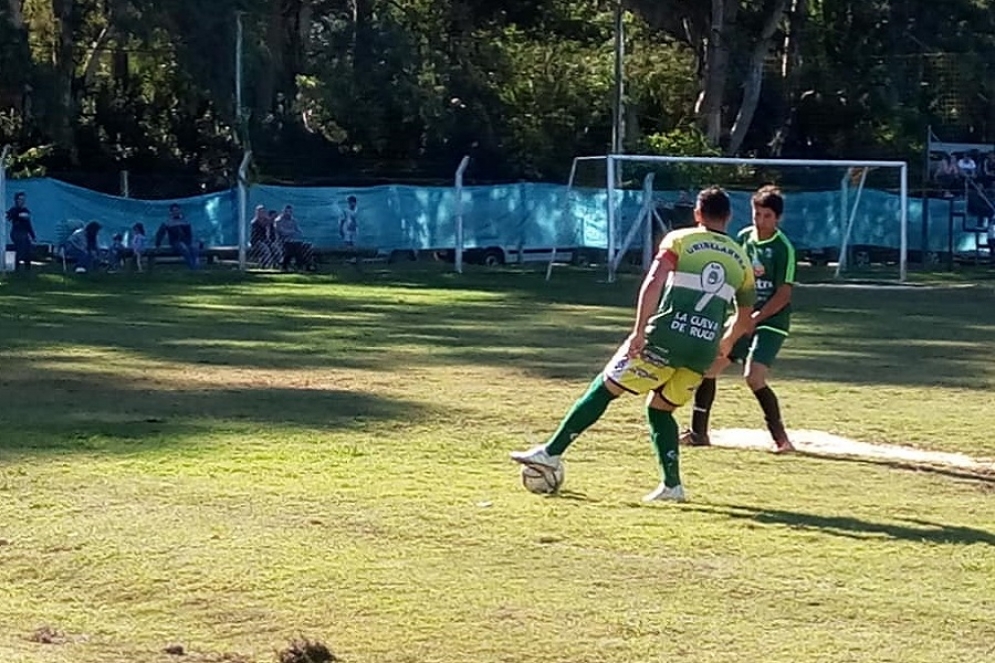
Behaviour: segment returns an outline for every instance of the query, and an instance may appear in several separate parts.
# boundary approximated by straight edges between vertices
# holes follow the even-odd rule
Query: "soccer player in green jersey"
[[[778,229],[784,206],[783,195],[777,187],[768,185],[757,190],[752,197],[752,213],[753,225],[743,230],[738,237],[750,258],[756,282],[756,304],[747,333],[737,341],[728,355],[720,355],[705,377],[695,393],[691,429],[683,433],[681,442],[695,446],[707,446],[710,442],[708,432],[709,415],[716,395],[716,377],[734,361],[743,361],[745,380],[761,407],[777,453],[792,452],[794,448],[787,435],[782,421],[778,398],[767,383],[769,370],[790,330],[791,300],[796,268],[795,252],[790,240]]]
[[[679,471],[678,426],[671,412],[691,399],[706,370],[712,365],[718,353],[730,352],[734,340],[747,330],[755,298],[753,270],[744,249],[724,232],[731,216],[730,198],[721,188],[713,187],[700,191],[693,214],[698,226],[669,232],[661,241],[656,257],[641,286],[632,332],[581,398],[577,400],[546,444],[510,455],[515,461],[545,471],[555,469],[571,442],[600,418],[611,402],[623,393],[647,394],[647,417],[652,440],[664,479],[644,500],[684,501],[686,497]],[[723,326],[733,305],[736,309],[735,322],[723,335]]]

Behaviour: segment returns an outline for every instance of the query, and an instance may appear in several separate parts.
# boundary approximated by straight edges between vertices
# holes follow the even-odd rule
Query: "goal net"
[[[785,209],[780,228],[794,244],[798,261],[810,263],[831,278],[903,281],[907,278],[908,248],[908,167],[903,161],[862,161],[611,155],[575,158],[565,197],[565,216],[574,223],[579,244],[603,258],[611,282],[620,270],[648,267],[656,241],[668,230],[693,225],[694,198],[701,188],[717,183],[729,192],[734,210],[729,232],[735,233],[751,224],[751,195],[757,188],[769,184],[778,185],[785,195]]]

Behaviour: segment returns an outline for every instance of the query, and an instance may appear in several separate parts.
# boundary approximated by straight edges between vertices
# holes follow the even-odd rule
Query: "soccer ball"
[[[541,469],[534,466],[523,465],[521,469],[521,480],[524,487],[531,493],[543,495],[553,494],[559,491],[565,479],[565,468],[562,462],[554,468],[547,468]]]
[[[83,274],[87,271],[85,267],[79,266],[75,268],[75,273],[78,274]]]

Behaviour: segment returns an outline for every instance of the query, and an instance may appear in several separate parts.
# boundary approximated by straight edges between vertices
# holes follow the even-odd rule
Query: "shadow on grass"
[[[978,369],[974,356],[995,333],[995,298],[990,288],[931,289],[890,292],[870,290],[812,289],[800,288],[795,298],[796,308],[793,333],[779,357],[775,370],[779,374],[807,380],[829,380],[852,384],[885,384],[985,388],[990,378]]]
[[[692,507],[698,511],[725,515],[736,520],[746,520],[765,525],[779,525],[801,530],[811,530],[836,536],[857,539],[865,539],[886,537],[897,540],[943,544],[958,544],[962,545],[981,544],[995,546],[995,533],[970,527],[950,525],[915,519],[900,519],[905,524],[874,522],[858,518],[843,516],[829,516],[774,509],[762,509],[748,506],[715,504]]]
[[[71,347],[134,353],[147,358],[192,364],[281,369],[336,368],[381,369],[385,363],[437,365],[475,364],[518,367],[528,374],[561,379],[589,378],[624,335],[625,323],[609,315],[557,314],[506,295],[492,296],[474,289],[469,296],[435,297],[440,276],[431,274],[421,286],[362,284],[369,297],[353,288],[344,294],[340,283],[330,278],[247,274],[241,281],[230,276],[180,274],[159,280],[112,282],[106,277],[67,288],[57,279],[18,283],[0,303],[0,320],[7,333],[6,352]],[[577,323],[564,325],[562,315],[570,315]],[[401,347],[408,348],[402,359],[398,355]]]
[[[437,265],[417,266],[306,276],[221,272],[96,275],[86,280],[50,276],[6,283],[0,303],[0,325],[5,329],[3,351],[15,353],[47,346],[118,349],[154,359],[202,365],[298,369],[320,366],[377,370],[388,360],[395,365],[477,365],[509,367],[540,378],[584,380],[599,369],[628,331],[639,276],[623,274],[617,283],[606,284],[601,270],[563,269],[549,283],[534,266],[493,270],[470,267],[460,276]],[[991,288],[891,291],[800,288],[796,296],[794,331],[776,365],[776,375],[844,384],[985,387],[989,378],[976,367],[972,354],[987,346],[995,333],[995,300]]]
[[[407,423],[452,414],[451,408],[444,413],[420,403],[382,396],[372,392],[260,385],[220,388],[215,385],[181,384],[160,384],[155,381],[47,367],[40,370],[19,360],[5,364],[0,383],[4,406],[0,414],[0,428],[9,432],[0,438],[0,451],[51,450],[126,452],[159,449],[169,445],[194,443],[228,431],[250,436],[255,430],[271,436],[281,430],[311,430],[318,441],[324,433],[347,429],[361,429],[371,422],[393,421]]]

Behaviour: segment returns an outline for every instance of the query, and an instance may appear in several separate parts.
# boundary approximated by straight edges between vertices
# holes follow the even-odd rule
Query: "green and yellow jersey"
[[[727,235],[700,227],[672,231],[663,238],[657,255],[658,259],[668,261],[674,268],[668,278],[657,312],[650,318],[646,332],[648,351],[666,365],[704,373],[714,360],[724,329],[724,324],[733,306],[748,307],[755,304],[754,278],[751,263],[742,246]]]
[[[759,240],[755,228],[751,226],[740,232],[738,238],[750,259],[756,284],[756,297],[755,310],[759,310],[774,294],[781,286],[787,284],[792,285],[795,281],[796,259],[794,247],[785,235],[779,230],[771,237],[765,240]],[[790,302],[778,312],[764,320],[758,325],[758,329],[769,329],[785,336],[789,334],[791,309]]]

